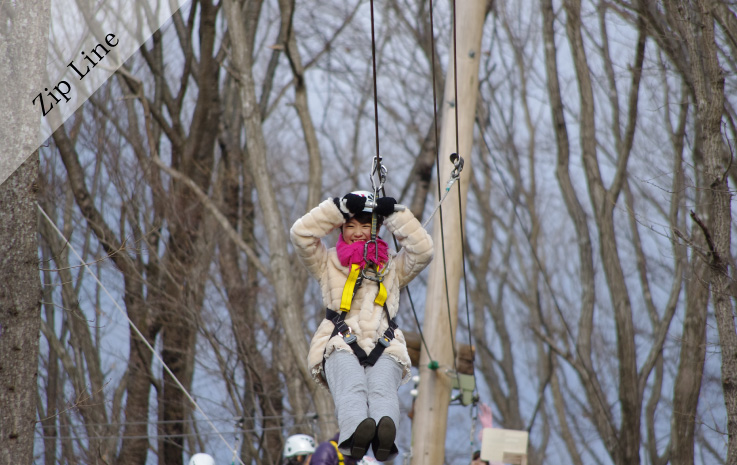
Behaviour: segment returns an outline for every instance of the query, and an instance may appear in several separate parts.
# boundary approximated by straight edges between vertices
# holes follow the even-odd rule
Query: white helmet
[[[374,193],[369,191],[361,190],[357,190],[350,193],[356,195],[366,198],[368,205],[364,207],[363,211],[371,213],[373,211],[372,208],[374,201]]]
[[[188,465],[215,465],[215,461],[213,457],[205,453],[197,453],[190,458]]]
[[[287,458],[300,455],[307,455],[315,453],[316,445],[315,441],[310,435],[300,434],[290,436],[285,442],[284,457]]]

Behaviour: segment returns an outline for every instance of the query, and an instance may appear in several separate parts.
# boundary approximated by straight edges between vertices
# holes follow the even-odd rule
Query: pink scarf
[[[342,265],[350,268],[352,264],[358,264],[363,269],[366,265],[364,258],[364,251],[365,241],[358,241],[348,244],[344,241],[342,234],[340,234],[336,247],[338,257]],[[388,248],[387,243],[383,240],[377,237],[376,242],[378,245],[378,255],[380,263],[385,264],[388,260]],[[370,259],[376,257],[375,251],[377,246],[373,243],[369,243],[367,254]]]

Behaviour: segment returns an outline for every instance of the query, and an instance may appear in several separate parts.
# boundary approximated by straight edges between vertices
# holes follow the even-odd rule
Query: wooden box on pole
[[[527,451],[529,435],[527,431],[512,430],[497,428],[484,428],[482,432],[482,437],[481,460],[488,461],[494,463],[501,463],[513,465],[527,465]]]

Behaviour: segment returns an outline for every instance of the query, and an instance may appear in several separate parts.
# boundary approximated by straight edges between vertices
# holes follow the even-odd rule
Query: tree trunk
[[[41,290],[38,269],[38,254],[36,234],[37,214],[35,203],[38,172],[38,155],[35,151],[0,187],[0,274],[4,277],[0,283],[0,326],[2,333],[0,340],[0,352],[3,356],[0,362],[0,408],[5,413],[0,416],[0,439],[3,445],[0,455],[0,463],[31,463],[33,459],[33,449],[36,406],[35,397],[39,346],[40,302]]]
[[[266,230],[268,237],[271,269],[274,280],[277,313],[284,328],[295,363],[304,382],[311,389],[319,418],[320,436],[325,439],[334,433],[333,408],[332,400],[327,392],[319,389],[312,380],[305,362],[305,356],[308,352],[308,345],[304,334],[303,315],[300,296],[295,295],[287,245],[286,227],[283,221],[275,191],[267,165],[267,154],[252,70],[252,51],[248,49],[244,30],[240,27],[244,22],[241,5],[233,0],[225,0],[224,5],[233,52],[232,57],[234,71],[240,92],[242,111],[246,132],[246,143],[248,155],[247,163],[252,171]]]
[[[0,98],[0,107],[5,115],[0,132],[0,222],[0,301],[0,409],[0,463],[32,463],[36,412],[36,389],[38,364],[41,286],[38,261],[36,196],[38,188],[38,146],[40,113],[31,103],[36,92],[43,88],[41,77],[45,75],[46,54],[48,45],[49,0],[31,0],[4,4],[0,10],[0,82],[5,83]]]
[[[724,110],[724,75],[718,60],[718,49],[715,39],[713,2],[700,0],[693,3],[679,1],[678,10],[684,25],[681,31],[690,57],[690,68],[693,84],[697,124],[703,141],[704,171],[704,187],[707,191],[708,213],[707,223],[702,222],[695,214],[691,215],[702,230],[708,246],[709,281],[719,336],[722,360],[722,385],[727,418],[728,445],[726,463],[737,463],[737,332],[735,327],[734,310],[731,292],[732,282],[728,266],[732,259],[731,250],[731,195],[727,180],[729,157],[724,156],[726,150],[721,129],[722,117]]]
[[[546,71],[548,92],[551,100],[551,111],[556,140],[557,158],[556,176],[558,180],[568,213],[572,220],[576,231],[579,255],[579,275],[581,290],[576,348],[577,361],[574,365],[580,377],[592,410],[592,419],[608,451],[616,448],[617,432],[612,419],[612,414],[605,402],[604,391],[597,378],[592,359],[592,336],[594,329],[594,312],[596,296],[593,248],[586,212],[578,198],[571,178],[570,155],[570,143],[564,115],[564,109],[558,77],[559,73],[556,58],[556,47],[554,37],[554,14],[552,1],[542,0],[543,31],[545,43]]]
[[[671,449],[665,453],[670,454],[672,465],[694,465],[695,430],[697,425],[698,406],[703,377],[707,344],[706,333],[709,301],[708,276],[708,268],[698,254],[691,254],[691,261],[685,274],[685,311],[679,364],[673,388],[673,404],[679,407],[673,411],[671,419]],[[672,137],[676,157],[671,210],[671,225],[677,227],[679,210],[686,210],[681,207],[685,183],[683,172],[684,137],[686,130],[686,121],[689,111],[688,96],[684,93],[683,102],[679,110],[678,125]],[[695,224],[691,234],[696,247],[702,250],[706,248],[706,242],[700,236]],[[684,244],[674,244],[674,251],[684,262],[688,260],[688,252]],[[698,189],[695,193],[695,205],[705,205],[706,193]],[[697,130],[694,152],[701,152],[700,137]],[[703,182],[703,176],[699,176],[698,184]],[[651,456],[656,452],[653,444]],[[687,221],[683,218],[679,221],[683,224]]]
[[[282,28],[285,34],[285,41],[286,53],[295,81],[295,100],[294,107],[298,115],[302,128],[309,161],[306,212],[318,205],[320,201],[319,197],[322,191],[322,164],[318,140],[309,110],[306,82],[302,62],[293,28],[293,20],[295,4],[295,0],[279,0]]]
[[[194,346],[196,338],[196,327],[204,296],[204,277],[211,258],[211,247],[202,243],[207,240],[204,234],[204,208],[190,188],[175,180],[172,184],[171,210],[169,218],[171,234],[164,259],[169,271],[164,286],[166,299],[162,316],[162,359],[186,390],[190,388],[194,367]],[[200,0],[199,28],[200,56],[197,79],[199,90],[186,142],[182,148],[180,170],[204,192],[209,191],[219,119],[219,65],[214,58],[217,8],[210,0]],[[163,435],[168,437],[163,443],[163,464],[168,465],[179,465],[183,464],[185,421],[191,406],[184,393],[167,372],[162,370],[163,391],[159,397],[163,405]]]

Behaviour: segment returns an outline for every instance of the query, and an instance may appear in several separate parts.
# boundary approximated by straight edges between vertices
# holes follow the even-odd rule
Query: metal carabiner
[[[464,166],[464,159],[456,153],[452,153],[450,156],[450,161],[454,164],[454,168],[451,173],[451,177],[458,178]]]
[[[378,256],[378,244],[376,239],[372,238],[364,243],[364,252],[363,257],[367,264],[369,263],[378,264],[379,261]],[[373,243],[375,247],[375,257],[371,258],[368,255],[368,248],[370,243]]]
[[[373,160],[372,169],[370,174],[371,186],[375,193],[381,190],[386,182],[387,168],[382,164],[378,156],[375,156]],[[377,187],[374,176],[378,174],[379,185]]]
[[[458,153],[452,153],[450,156],[450,160],[453,164],[454,168],[451,172],[450,177],[446,185],[446,191],[449,191],[453,183],[457,181],[460,177],[460,173],[464,166],[464,159],[456,154]]]
[[[360,272],[360,277],[363,279],[367,279],[376,282],[381,283],[387,274],[389,270],[389,266],[393,260],[391,254],[386,264],[380,270],[377,270],[375,264],[373,268],[366,267],[362,268]]]
[[[365,268],[361,270],[361,274],[363,278],[379,283],[383,282],[383,275],[381,275],[374,270],[368,270],[373,276],[369,275],[371,274],[366,274],[366,270]]]

